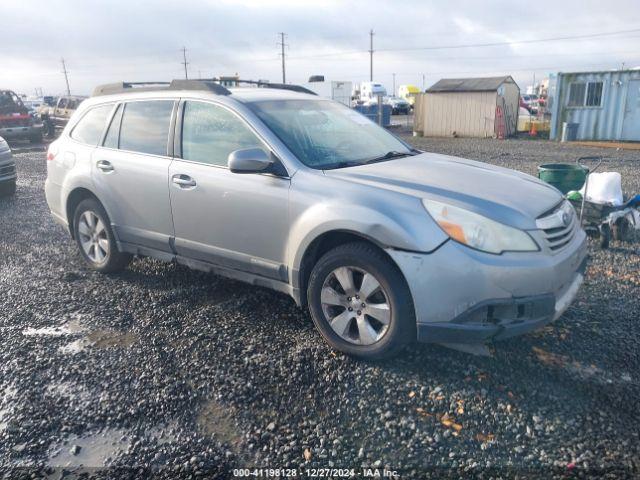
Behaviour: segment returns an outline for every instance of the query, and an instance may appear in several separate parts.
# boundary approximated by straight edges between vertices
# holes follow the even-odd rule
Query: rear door
[[[181,139],[181,158],[175,158],[169,172],[171,205],[175,230],[175,248],[179,255],[280,280],[286,280],[285,256],[288,231],[288,197],[290,181],[285,174],[280,176],[265,173],[249,174],[233,174],[227,167],[227,156],[237,149],[257,147],[270,151],[249,125],[232,111],[218,104],[187,100],[181,111],[176,143]]]
[[[174,234],[169,201],[168,180],[168,170],[171,160],[168,150],[175,101],[165,99],[132,101],[121,104],[113,118],[102,145],[94,151],[92,165],[92,176],[98,196],[104,203],[119,241],[136,246],[141,246],[164,252],[172,252],[170,241]]]

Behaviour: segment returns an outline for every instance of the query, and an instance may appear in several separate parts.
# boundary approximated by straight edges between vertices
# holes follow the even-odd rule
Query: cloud
[[[640,34],[561,42],[434,50],[407,50],[411,48],[464,45],[640,28],[640,6],[636,0],[615,0],[600,2],[538,0],[535,4],[502,0],[486,1],[426,1],[250,0],[135,1],[127,0],[101,0],[90,2],[79,0],[25,0],[3,4],[0,34],[0,86],[29,94],[38,86],[48,93],[60,93],[65,89],[59,58],[66,58],[72,92],[88,94],[96,84],[119,80],[163,80],[183,76],[182,47],[186,47],[190,76],[213,76],[239,73],[242,77],[280,80],[277,32],[286,32],[287,79],[301,83],[313,74],[323,74],[328,78],[357,81],[369,79],[369,29],[374,28],[374,70],[376,79],[391,87],[392,73],[396,73],[397,85],[410,82],[421,86],[424,73],[427,86],[444,76],[474,76],[511,73],[523,87],[534,74],[539,78],[552,71],[618,67],[623,60],[629,65],[640,65]]]

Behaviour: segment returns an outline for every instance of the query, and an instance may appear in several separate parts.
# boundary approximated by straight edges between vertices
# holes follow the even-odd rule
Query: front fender
[[[449,238],[431,219],[424,208],[419,198],[393,192],[352,184],[345,188],[332,188],[333,195],[328,195],[322,184],[316,180],[307,182],[298,174],[295,179],[290,198],[290,209],[291,226],[287,249],[289,270],[291,275],[290,280],[295,288],[298,282],[296,277],[301,268],[303,259],[309,247],[315,239],[328,232],[351,232],[367,238],[381,247],[428,253],[436,249]],[[323,191],[311,191],[318,188]]]

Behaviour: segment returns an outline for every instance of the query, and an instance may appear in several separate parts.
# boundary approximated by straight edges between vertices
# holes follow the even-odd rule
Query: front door
[[[621,139],[636,141],[640,140],[640,80],[631,80],[629,83],[625,107],[622,131]]]
[[[227,157],[234,150],[255,147],[268,149],[249,126],[239,117],[225,107],[208,102],[186,101],[182,117],[181,158],[175,158],[169,169],[170,194],[175,236],[175,249],[179,255],[280,280],[286,280],[285,256],[288,231],[288,209],[289,179],[271,174],[234,174],[227,167]]]
[[[168,172],[171,160],[167,150],[171,118],[175,102],[171,100],[146,100],[129,102],[119,106],[105,137],[104,144],[92,153],[92,176],[98,196],[105,205],[115,232],[121,242],[171,253],[170,241],[174,234],[169,201]]]

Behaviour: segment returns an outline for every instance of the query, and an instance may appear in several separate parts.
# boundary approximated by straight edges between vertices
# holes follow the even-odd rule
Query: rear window
[[[174,104],[173,100],[156,100],[152,101],[141,101],[126,103],[121,122],[119,148],[124,150],[157,155],[167,155],[167,148],[171,114]]]
[[[90,145],[97,145],[101,139],[110,113],[114,105],[109,104],[93,108],[86,113],[72,131],[71,136],[74,140]]]

